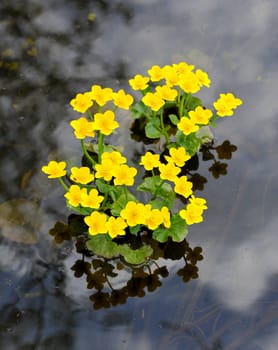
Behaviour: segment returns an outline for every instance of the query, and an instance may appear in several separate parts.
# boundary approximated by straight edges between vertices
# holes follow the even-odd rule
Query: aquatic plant
[[[185,174],[186,164],[199,150],[202,145],[211,141],[213,137],[210,128],[215,126],[218,119],[227,116],[232,116],[235,109],[243,102],[230,92],[220,94],[218,99],[212,103],[213,109],[208,109],[196,95],[202,87],[210,88],[210,80],[207,73],[185,62],[162,67],[155,65],[150,68],[146,77],[138,74],[129,80],[130,87],[142,97],[136,103],[133,96],[122,89],[116,92],[108,87],[93,85],[90,91],[79,93],[69,102],[75,111],[82,114],[79,118],[70,122],[76,138],[80,140],[84,156],[81,166],[68,169],[65,161],[51,161],[41,169],[50,178],[57,178],[66,191],[65,196],[68,208],[84,217],[89,239],[86,246],[95,253],[101,251],[101,247],[108,246],[110,250],[125,255],[129,259],[134,250],[118,244],[117,238],[129,235],[143,235],[151,232],[152,239],[162,242],[170,240],[181,243],[187,235],[189,226],[203,221],[203,213],[207,208],[206,199],[194,196],[192,183]],[[160,143],[160,147],[153,147],[141,155],[139,164],[131,164],[124,155],[124,151],[109,143],[110,137],[119,127],[116,114],[119,109],[128,110],[135,123],[140,124],[143,139],[149,144]],[[149,246],[140,247],[141,260],[151,254]],[[145,193],[144,200],[142,198],[141,192]]]

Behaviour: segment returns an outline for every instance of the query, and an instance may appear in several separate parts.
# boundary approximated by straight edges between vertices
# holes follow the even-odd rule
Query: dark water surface
[[[278,161],[278,103],[278,6],[275,0],[222,1],[218,0],[171,1],[161,0],[106,1],[2,0],[0,4],[0,222],[0,350],[35,349],[61,350],[65,349],[148,350],[156,349],[255,350],[278,350]],[[190,228],[188,242],[191,247],[201,246],[204,259],[198,262],[199,276],[185,283],[177,271],[185,267],[182,260],[163,260],[158,263],[168,268],[169,275],[144,288],[130,286],[128,298],[114,306],[103,300],[91,301],[92,290],[87,289],[85,277],[77,278],[71,268],[81,256],[70,242],[56,246],[48,231],[59,221],[67,221],[68,214],[58,182],[50,181],[39,170],[50,159],[68,159],[75,163],[80,155],[79,144],[74,138],[68,122],[77,116],[67,103],[77,92],[89,90],[93,83],[116,88],[127,88],[127,80],[136,73],[144,74],[151,65],[174,63],[185,60],[209,72],[213,83],[201,96],[208,106],[220,92],[231,91],[245,101],[234,117],[223,120],[215,131],[215,144],[228,140],[238,148],[228,162],[227,175],[215,179],[209,170],[214,160],[200,162],[199,173],[208,179],[203,191],[196,194],[207,198],[209,209],[202,224]],[[115,142],[125,147],[125,153],[131,157],[136,148],[123,131]],[[112,282],[115,288],[121,288],[131,271],[123,270]],[[122,118],[125,131],[131,123],[124,112]],[[17,212],[17,218],[7,218],[9,211]]]

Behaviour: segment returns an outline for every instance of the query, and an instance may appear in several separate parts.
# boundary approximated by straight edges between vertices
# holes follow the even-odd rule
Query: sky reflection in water
[[[38,243],[31,246],[10,244],[1,238],[0,257],[1,306],[3,317],[0,345],[4,348],[26,344],[42,344],[36,348],[60,348],[85,349],[94,341],[95,348],[120,349],[183,349],[255,349],[277,350],[277,265],[277,193],[277,111],[278,71],[277,66],[278,8],[275,1],[185,1],[129,1],[125,3],[97,1],[93,4],[77,2],[28,1],[23,9],[20,1],[1,1],[0,33],[2,37],[1,50],[0,141],[1,149],[0,164],[1,168],[0,195],[1,202],[22,197],[31,200],[38,200],[44,215]],[[131,298],[124,306],[93,312],[88,297],[90,293],[79,279],[74,278],[70,268],[77,257],[67,248],[54,250],[48,231],[57,220],[65,220],[67,216],[60,190],[55,183],[51,184],[39,171],[40,166],[53,157],[77,160],[80,153],[67,121],[76,117],[67,104],[76,92],[86,90],[96,83],[115,88],[125,88],[127,79],[136,73],[144,73],[150,65],[172,63],[186,59],[210,73],[213,83],[212,88],[200,94],[207,105],[222,91],[232,91],[245,101],[234,117],[223,121],[215,131],[216,139],[220,143],[228,139],[239,148],[229,163],[228,175],[213,181],[205,163],[201,165],[201,173],[209,179],[202,194],[208,201],[209,207],[205,222],[191,229],[188,238],[190,245],[203,247],[204,260],[199,263],[199,279],[184,285],[174,272],[157,291],[142,298]],[[130,140],[122,133],[116,142],[127,147]],[[91,11],[96,14],[95,22],[89,22],[86,17]],[[177,271],[177,263],[167,262],[169,271]],[[134,150],[128,146],[127,154],[131,156]],[[12,70],[14,62],[18,62],[18,70]]]

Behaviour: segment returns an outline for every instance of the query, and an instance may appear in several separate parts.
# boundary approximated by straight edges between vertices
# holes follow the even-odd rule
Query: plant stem
[[[91,120],[93,120],[93,116],[91,112],[89,111],[88,110],[88,115]]]
[[[165,128],[163,117],[163,109],[161,109],[160,114],[160,121],[162,132],[162,133],[165,137],[166,141],[166,144],[168,144],[170,140],[169,137],[167,130]]]
[[[101,158],[103,151],[104,146],[103,142],[104,136],[99,130],[98,139],[98,162],[101,163]]]
[[[184,103],[186,96],[186,94],[183,94],[183,95],[180,102],[179,109],[179,117],[181,118],[183,113]]]
[[[156,197],[159,191],[165,182],[165,180],[162,180],[158,187],[157,187],[153,196],[152,199],[156,199]]]
[[[95,162],[89,154],[84,143],[84,140],[81,139],[81,144],[83,152],[85,156],[90,162],[94,167],[95,163]]]
[[[64,189],[67,191],[69,190],[68,186],[67,186],[62,178],[58,178],[58,180]]]
[[[186,107],[190,99],[191,96],[188,92],[184,105],[184,107]]]
[[[163,117],[163,109],[161,109],[160,114],[160,118],[161,128],[164,130],[165,129]]]

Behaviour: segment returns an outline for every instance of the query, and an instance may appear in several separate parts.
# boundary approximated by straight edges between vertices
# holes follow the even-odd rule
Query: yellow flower
[[[185,62],[181,62],[177,64],[173,64],[173,68],[175,69],[178,74],[183,74],[191,71],[196,67],[193,65],[189,65],[189,64]]]
[[[113,94],[113,99],[115,106],[116,106],[123,109],[128,110],[131,105],[133,102],[133,98],[130,94],[126,94],[123,89],[120,89],[118,92],[114,93]]]
[[[186,209],[184,209],[180,210],[179,214],[186,222],[189,225],[202,222],[203,221],[203,217],[202,216],[203,210],[198,206],[192,204],[188,204],[190,205],[187,205]]]
[[[89,94],[88,96],[88,93],[83,93],[85,94],[78,93],[75,97],[75,98],[70,101],[70,105],[72,106],[74,110],[81,113],[85,113],[93,104],[93,100],[92,102]]]
[[[62,161],[61,162],[57,162],[52,160],[52,161],[49,162],[48,165],[44,166],[41,168],[42,172],[48,175],[48,178],[59,178],[65,175],[66,175],[66,162]]]
[[[103,201],[104,197],[99,195],[98,191],[97,190],[93,188],[94,189],[91,189],[89,193],[85,192],[81,193],[81,205],[84,207],[95,209],[97,209],[100,207],[100,203]]]
[[[94,134],[94,129],[93,122],[89,122],[85,117],[82,117],[77,120],[72,120],[70,123],[74,130],[74,133],[77,139],[83,139],[87,137],[94,137],[95,133]]]
[[[102,178],[106,181],[110,181],[112,179],[113,175],[113,168],[115,167],[111,161],[109,160],[105,160],[100,164],[96,164],[95,168],[96,172],[95,174],[95,178]]]
[[[157,82],[164,78],[163,73],[163,71],[161,67],[157,65],[153,65],[148,71],[148,73],[150,77],[151,81],[156,82]]]
[[[165,102],[157,93],[153,93],[149,92],[142,98],[143,103],[147,106],[149,107],[154,111],[158,111],[165,103]]]
[[[189,114],[188,112],[191,121],[196,124],[200,124],[205,125],[209,123],[209,119],[211,118],[213,114],[211,110],[209,109],[204,109],[203,107],[199,106],[197,106],[194,111],[189,111]]]
[[[166,81],[166,85],[167,85],[170,87],[177,85],[178,85],[179,81],[179,76],[176,71],[172,66],[167,65],[165,66],[164,66],[162,70],[163,70],[163,74]]]
[[[68,201],[71,206],[76,207],[80,205],[82,200],[82,195],[86,194],[87,192],[86,188],[81,188],[77,185],[71,185],[68,192],[65,194],[64,195],[64,196]]]
[[[181,169],[175,166],[174,163],[170,162],[167,164],[161,164],[159,165],[160,177],[162,179],[171,181],[175,181],[176,178],[178,173],[180,173]]]
[[[241,105],[243,103],[241,99],[240,98],[236,98],[232,93],[223,94],[222,92],[220,95],[221,102],[222,100],[229,108],[234,109]]]
[[[121,210],[120,215],[123,219],[125,219],[128,225],[128,226],[132,227],[137,225],[138,224],[143,224],[145,220],[145,209],[143,204],[141,203],[137,203],[133,201],[129,201],[126,205],[124,209]]]
[[[182,131],[185,135],[189,135],[190,133],[195,132],[199,129],[199,126],[197,125],[188,118],[186,117],[182,117],[178,124],[177,123],[177,128]]]
[[[134,178],[137,173],[137,169],[133,167],[130,167],[124,164],[118,166],[113,169],[113,174],[115,177],[114,181],[114,185],[121,185],[132,186],[134,183]]]
[[[112,100],[113,92],[111,88],[102,88],[101,86],[97,85],[93,85],[91,88],[91,98],[96,101],[99,106],[104,106],[107,102]]]
[[[148,77],[144,77],[141,75],[138,74],[134,76],[134,78],[129,80],[129,83],[133,90],[144,90],[148,87],[148,83],[150,79]]]
[[[192,157],[186,153],[186,149],[183,147],[176,148],[172,147],[169,151],[171,157],[167,156],[165,156],[165,159],[169,162],[173,161],[178,167],[183,167],[186,161],[190,159]]]
[[[141,161],[139,164],[144,166],[145,170],[149,171],[156,167],[158,167],[160,164],[160,160],[159,162],[160,155],[158,154],[154,154],[150,152],[146,152],[144,156],[141,157]]]
[[[151,230],[155,230],[159,225],[163,223],[163,216],[160,210],[156,209],[151,209],[153,210],[149,210],[149,212],[145,219],[145,225]]]
[[[94,126],[95,130],[100,130],[101,133],[105,135],[110,135],[114,130],[115,129],[119,127],[119,123],[118,122],[113,119],[115,119],[115,115],[114,114],[111,110],[108,110],[103,113],[96,113],[94,116]]]
[[[90,174],[90,169],[87,167],[83,167],[77,168],[79,167],[75,167],[71,168],[71,174],[70,179],[74,181],[75,182],[82,184],[87,184],[93,181],[94,180],[94,176],[91,172]]]
[[[126,159],[120,152],[116,151],[111,151],[113,152],[104,152],[101,157],[101,160],[104,161],[108,160],[112,162],[113,165],[118,165],[126,163]]]
[[[213,103],[213,105],[216,110],[218,116],[223,117],[228,116],[232,116],[234,113],[230,106],[223,100],[219,99]]]
[[[180,75],[179,78],[179,82],[178,84],[181,89],[187,93],[196,93],[200,90],[200,86],[198,82],[198,80],[196,76],[193,72],[189,71],[185,73]]]
[[[174,191],[178,194],[182,195],[183,197],[188,198],[192,193],[192,189],[193,185],[192,182],[188,181],[186,176],[181,176],[180,178],[176,178],[176,179],[174,182],[175,186],[174,187]]]
[[[206,204],[206,199],[199,197],[195,197],[193,194],[189,199],[189,201],[190,203],[195,205],[198,206],[204,210],[208,208]]]
[[[157,86],[156,89],[157,95],[164,100],[170,101],[174,101],[176,98],[178,94],[178,92],[174,89],[171,88],[167,85],[163,85],[165,86]]]
[[[209,88],[210,86],[211,81],[210,80],[208,74],[200,69],[197,69],[195,73],[196,76],[199,84],[201,85],[199,86],[204,86]]]
[[[164,206],[164,207],[161,208],[161,212],[163,220],[163,224],[165,228],[170,228],[171,224],[170,217],[170,212],[168,208]]]
[[[115,218],[116,217],[111,216],[106,223],[107,230],[109,235],[112,239],[118,236],[126,235],[124,234],[126,233],[124,229],[127,227],[127,223],[125,222],[123,218],[119,217]]]
[[[213,103],[213,105],[215,108],[217,112],[218,116],[222,117],[227,116],[232,116],[233,114],[233,109],[237,108],[238,106],[242,104],[242,100],[238,98],[237,98],[231,93],[224,94],[222,93],[218,99],[218,100]]]
[[[89,230],[88,231],[90,235],[104,234],[107,233],[106,216],[105,214],[100,213],[96,211],[93,211],[90,216],[86,216],[84,219],[85,223],[89,226]]]

